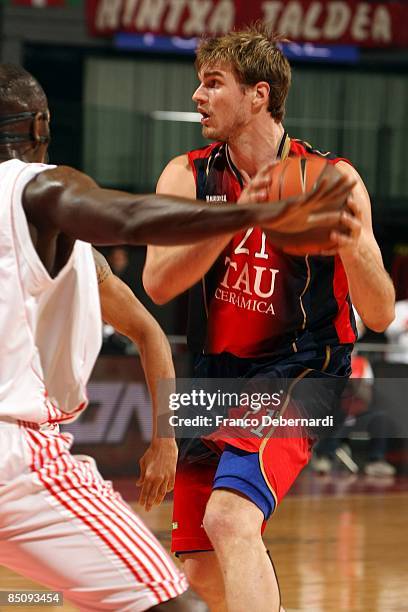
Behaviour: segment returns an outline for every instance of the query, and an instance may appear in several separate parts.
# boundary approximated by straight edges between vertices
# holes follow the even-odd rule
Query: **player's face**
[[[244,128],[249,124],[251,116],[250,105],[250,97],[247,91],[237,80],[233,72],[225,67],[211,66],[205,66],[198,75],[200,84],[191,99],[196,103],[198,112],[203,116],[201,120],[203,136],[212,140],[220,140],[227,143]]]

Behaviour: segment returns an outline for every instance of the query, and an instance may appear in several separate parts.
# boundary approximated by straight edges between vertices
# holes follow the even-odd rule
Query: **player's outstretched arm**
[[[100,188],[90,177],[71,168],[62,166],[42,172],[27,184],[23,197],[23,204],[28,221],[41,231],[60,232],[70,237],[99,245],[116,244],[154,244],[163,245],[186,244],[246,228],[254,224],[272,223],[283,203],[276,207],[244,206],[238,211],[236,207],[228,205],[213,207],[179,197],[152,195],[136,195],[114,190]]]
[[[114,190],[102,189],[88,176],[71,168],[62,166],[39,173],[27,186],[23,195],[23,204],[28,220],[36,227],[45,230],[61,232],[72,238],[79,239],[96,244],[187,244],[214,236],[231,233],[255,225],[274,227],[275,222],[281,227],[283,216],[292,209],[293,202],[284,201],[275,203],[271,206],[253,205],[243,205],[238,208],[230,205],[212,207],[200,202],[164,195],[136,195]],[[329,202],[336,187],[328,187],[325,191],[325,199]]]
[[[231,233],[254,226],[273,228],[275,221],[281,229],[283,217],[294,210],[294,202],[282,201],[269,206],[258,204],[229,205],[212,207],[200,202],[163,195],[146,195],[138,196],[124,192],[100,188],[91,178],[69,167],[58,167],[41,173],[28,183],[23,194],[23,204],[28,222],[49,241],[50,237],[61,233],[73,239],[79,239],[96,244],[150,244],[162,245],[189,244],[217,236],[221,238],[212,251],[207,243],[202,245],[202,254],[197,256],[199,279],[210,259],[209,267],[230,238]],[[339,185],[325,188],[324,195],[327,204]],[[196,281],[184,278],[182,291]],[[306,199],[303,195],[298,201],[303,205]],[[338,219],[332,228],[338,228]],[[179,285],[174,295],[181,291]],[[194,253],[199,253],[199,244]],[[177,264],[180,269],[181,264],[179,259]]]
[[[139,502],[148,510],[153,506],[162,502],[166,494],[173,489],[178,451],[175,439],[171,437],[159,437],[157,429],[158,407],[159,399],[158,386],[161,380],[175,380],[175,375],[170,346],[164,333],[157,322],[140,302],[126,284],[113,274],[107,261],[97,250],[93,249],[97,273],[103,320],[134,342],[138,349],[152,402],[153,433],[151,443],[140,460],[140,477],[137,484],[141,487]]]
[[[366,326],[378,332],[384,331],[394,319],[395,313],[395,292],[391,279],[384,267],[381,252],[374,236],[372,227],[370,198],[362,180],[356,170],[345,162],[339,162],[336,166],[343,174],[356,183],[349,201],[349,208],[352,214],[345,221],[345,225],[348,229],[348,235],[336,235],[336,241],[337,251],[341,258],[347,275],[352,302]]]

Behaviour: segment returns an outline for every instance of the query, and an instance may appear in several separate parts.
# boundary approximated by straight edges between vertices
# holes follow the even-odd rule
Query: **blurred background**
[[[153,191],[162,169],[173,156],[204,144],[191,96],[198,83],[193,64],[198,35],[223,32],[259,18],[271,21],[275,30],[287,35],[291,42],[284,46],[293,68],[293,85],[289,96],[285,124],[289,134],[352,160],[367,185],[372,199],[374,229],[387,267],[394,280],[399,306],[396,324],[382,336],[362,329],[356,355],[360,360],[361,377],[372,380],[364,412],[386,410],[381,379],[407,378],[408,364],[408,173],[405,166],[405,144],[408,139],[408,2],[342,0],[338,1],[281,1],[209,0],[199,3],[188,0],[3,0],[0,6],[0,60],[21,63],[40,80],[48,96],[52,119],[51,162],[73,165],[94,177],[101,185],[139,192]],[[148,442],[151,429],[149,401],[135,347],[106,326],[104,346],[89,389],[93,407],[73,426],[80,451],[90,447],[107,474],[134,473],[137,468],[134,455],[135,444],[142,450]],[[182,296],[164,307],[156,307],[144,293],[141,278],[145,248],[102,249],[115,273],[123,279],[156,317],[170,338],[178,374],[189,375],[190,360],[185,347],[186,297]],[[338,464],[352,470],[346,456],[352,454],[360,471],[370,460],[370,417],[351,420],[339,449],[322,449],[323,462],[315,466],[317,471],[328,471]],[[387,475],[406,471],[407,441],[397,436],[381,447],[381,462],[389,464]]]

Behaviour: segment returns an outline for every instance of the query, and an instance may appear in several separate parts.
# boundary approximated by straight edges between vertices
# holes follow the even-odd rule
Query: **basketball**
[[[281,200],[300,195],[314,188],[321,179],[327,180],[330,185],[341,177],[341,175],[334,165],[328,163],[326,159],[314,156],[312,157],[289,157],[272,168],[271,175],[271,182],[268,199],[271,201]]]
[[[296,197],[312,190],[320,184],[321,180],[325,180],[329,186],[338,181],[342,175],[333,165],[328,163],[326,159],[315,156],[311,157],[290,157],[275,165],[271,170],[270,176],[271,180],[268,193],[268,200],[272,202]],[[331,227],[309,227],[305,226],[305,230],[286,237],[285,244],[281,247],[284,252],[294,255],[303,256],[310,254],[318,254],[322,249],[322,240],[327,239],[327,243],[323,248],[330,249],[331,244],[330,237]],[[345,207],[346,203],[336,199],[326,209],[334,212]],[[316,248],[320,244],[319,250]]]

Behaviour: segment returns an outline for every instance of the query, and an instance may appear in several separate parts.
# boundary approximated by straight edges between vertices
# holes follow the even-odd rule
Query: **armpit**
[[[112,271],[107,261],[103,255],[92,246],[92,251],[94,259],[97,274],[98,284],[102,284],[112,273]]]

